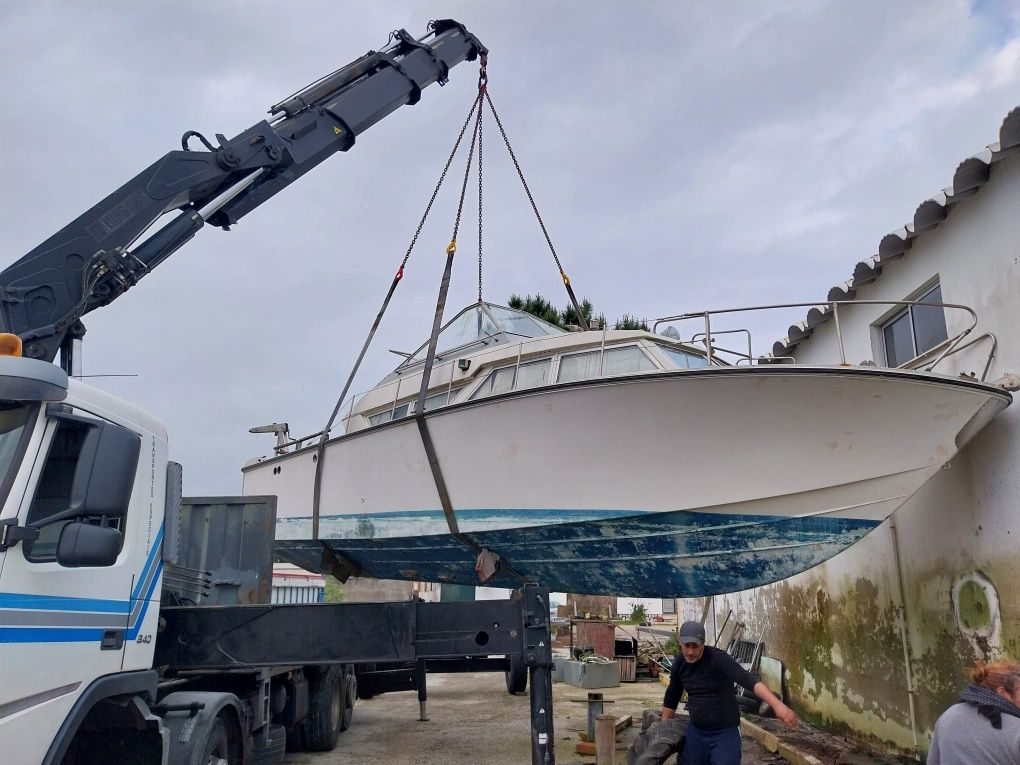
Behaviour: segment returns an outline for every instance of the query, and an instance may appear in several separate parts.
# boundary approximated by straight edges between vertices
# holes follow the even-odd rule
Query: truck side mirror
[[[109,423],[94,423],[86,432],[74,474],[70,498],[70,517],[81,516],[104,516],[110,518],[120,518],[126,514],[134,481],[140,450],[141,440],[139,436],[128,429]]]
[[[64,525],[59,537],[56,552],[56,560],[59,565],[66,567],[103,567],[113,565],[116,561],[122,547],[123,537],[118,529],[107,526],[98,526],[83,522],[72,522]]]

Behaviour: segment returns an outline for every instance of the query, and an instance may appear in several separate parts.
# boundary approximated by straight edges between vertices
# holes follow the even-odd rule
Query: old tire
[[[510,654],[508,657],[510,663],[510,667],[505,673],[506,686],[508,693],[514,695],[524,693],[527,687],[528,674],[528,670],[523,658],[520,654]]]
[[[747,712],[753,714],[758,714],[759,710],[760,702],[757,698],[751,699],[744,696],[737,696],[736,700],[741,711]]]
[[[341,730],[344,707],[343,682],[344,676],[343,667],[334,665],[320,675],[312,690],[308,715],[305,721],[305,738],[306,746],[309,751],[331,751],[335,746]]]
[[[287,741],[287,730],[283,725],[270,724],[267,743],[263,744],[261,733],[254,734],[252,765],[272,765],[281,761],[285,754]]]

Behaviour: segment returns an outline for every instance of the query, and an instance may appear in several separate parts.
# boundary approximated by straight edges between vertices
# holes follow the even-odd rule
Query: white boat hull
[[[637,533],[660,544],[600,554],[594,541],[573,549],[562,562],[603,570],[586,590],[640,596],[661,594],[648,577],[669,575],[659,570],[633,579],[629,589],[593,590],[611,580],[604,575],[648,556],[662,555],[678,577],[710,562],[718,571],[757,568],[773,580],[794,574],[839,552],[893,512],[1009,401],[1009,395],[986,384],[897,370],[776,366],[697,369],[553,386],[470,402],[427,413],[424,418],[457,527],[452,530],[467,535],[499,533],[500,554],[519,572],[551,559],[548,550],[537,557],[515,548],[525,529],[537,527],[543,537],[531,539],[530,547],[561,546],[584,523],[587,534],[616,539]],[[364,562],[388,539],[433,535],[431,548],[441,547],[452,533],[416,419],[408,418],[334,439],[324,451],[319,538],[349,541],[329,547]],[[311,539],[314,448],[248,465],[244,471],[244,493],[278,495],[278,545]],[[405,566],[408,578],[441,578],[442,571],[423,566],[424,547]],[[744,574],[732,576],[732,590],[762,582]],[[547,576],[556,590],[567,576]],[[492,539],[478,539],[477,546],[493,545]],[[465,578],[446,571],[448,582]],[[667,592],[678,594],[675,580]]]

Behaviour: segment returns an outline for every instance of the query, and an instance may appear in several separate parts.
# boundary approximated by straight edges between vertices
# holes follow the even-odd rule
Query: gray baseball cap
[[[692,643],[704,644],[706,634],[703,625],[696,621],[685,621],[681,626],[679,632],[679,641],[681,644]]]

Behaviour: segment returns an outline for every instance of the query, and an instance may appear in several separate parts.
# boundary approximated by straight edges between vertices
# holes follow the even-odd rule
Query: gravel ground
[[[429,675],[428,722],[418,722],[418,705],[415,693],[394,693],[356,702],[351,728],[342,734],[336,750],[328,753],[290,753],[285,762],[294,765],[382,765],[388,763],[399,765],[498,765],[527,764],[531,762],[529,696],[508,696],[502,674]],[[554,683],[554,727],[557,765],[594,764],[594,757],[584,757],[575,753],[579,730],[586,726],[586,705],[569,701],[586,697],[586,691],[563,683]],[[642,709],[660,708],[664,687],[657,682],[638,682],[601,690],[606,700],[614,701],[606,710],[618,717],[633,715],[637,725],[620,736],[616,762],[625,763],[625,749],[639,730]],[[767,752],[753,740],[745,738],[743,764],[748,765],[774,765],[786,761]]]

